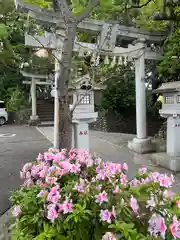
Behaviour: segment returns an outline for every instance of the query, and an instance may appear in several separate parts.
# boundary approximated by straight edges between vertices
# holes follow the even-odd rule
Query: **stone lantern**
[[[96,85],[96,87],[93,86],[90,80],[90,76],[87,74],[75,80],[73,84],[69,85],[68,91],[70,104],[70,110],[73,110],[72,127],[72,148],[83,149],[89,151],[89,124],[97,120],[98,114],[94,109],[94,92],[96,89],[99,90],[103,88],[101,86]],[[55,90],[51,90],[51,96],[54,97],[55,95]],[[61,108],[60,111],[61,113]]]
[[[74,86],[69,86],[69,92],[71,93],[72,97],[72,103],[70,106],[70,110],[74,108],[73,115],[72,123],[73,123],[72,127],[73,129],[72,134],[73,132],[72,140],[73,138],[72,145],[73,148],[89,150],[89,124],[97,120],[98,114],[94,109],[94,90],[92,85],[90,81],[89,75],[84,75],[83,77],[79,78],[76,82]]]
[[[165,118],[167,118],[167,154],[163,153],[155,154],[152,158],[157,164],[167,168],[173,171],[180,171],[180,117],[180,81],[175,82],[165,83],[164,83],[156,90],[153,92],[162,94],[163,98],[162,103],[162,109],[159,110],[160,115]]]

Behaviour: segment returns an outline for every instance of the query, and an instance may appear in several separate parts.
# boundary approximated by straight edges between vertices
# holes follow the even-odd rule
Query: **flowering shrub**
[[[16,239],[27,240],[35,239],[38,240],[62,239],[77,240],[126,239],[130,240],[171,239],[180,239],[180,222],[178,219],[180,215],[180,197],[175,196],[170,189],[174,181],[173,176],[169,176],[155,172],[147,172],[147,168],[142,168],[138,170],[137,174],[133,180],[128,180],[127,175],[128,168],[127,164],[118,164],[110,162],[105,162],[98,158],[90,156],[86,151],[71,150],[70,152],[63,150],[60,152],[50,149],[47,153],[39,154],[36,162],[25,164],[20,173],[21,178],[24,179],[24,183],[20,190],[14,193],[11,198],[14,206],[13,213],[15,217],[14,232]]]

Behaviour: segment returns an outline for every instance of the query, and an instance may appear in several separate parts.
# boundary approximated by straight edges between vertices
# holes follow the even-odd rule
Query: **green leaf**
[[[0,38],[2,39],[3,37],[3,39],[7,38],[9,34],[8,33],[8,27],[5,25],[0,23]]]

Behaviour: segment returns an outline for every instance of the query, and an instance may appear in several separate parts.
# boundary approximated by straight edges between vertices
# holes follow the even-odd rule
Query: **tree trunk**
[[[62,56],[60,75],[59,83],[58,87],[60,94],[60,111],[59,142],[59,149],[65,148],[69,149],[71,148],[72,140],[72,124],[70,116],[68,90],[69,80],[71,68],[72,59],[74,43],[75,38],[76,34],[76,28],[77,24],[76,23],[73,19],[70,19],[66,26],[65,36],[63,49]]]
[[[69,116],[69,104],[60,101],[60,118],[59,135],[59,149],[61,149],[65,148],[69,150],[70,148],[71,150],[72,140],[72,122]]]

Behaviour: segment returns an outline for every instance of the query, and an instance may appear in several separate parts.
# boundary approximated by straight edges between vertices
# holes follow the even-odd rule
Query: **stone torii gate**
[[[113,61],[117,62],[115,58],[119,58],[119,63],[122,63],[122,57],[126,62],[127,58],[130,60],[135,59],[136,96],[136,115],[137,133],[137,137],[133,139],[133,141],[128,143],[128,147],[136,152],[143,153],[153,151],[153,145],[147,136],[146,129],[146,100],[145,77],[145,59],[157,59],[161,53],[151,51],[151,48],[146,46],[146,43],[159,43],[163,38],[165,33],[156,33],[141,31],[131,27],[122,26],[115,23],[108,23],[101,21],[86,19],[78,25],[78,30],[88,32],[99,33],[97,44],[84,43],[80,42],[75,42],[74,47],[74,51],[95,53],[98,55],[104,55],[107,57],[113,57]],[[29,13],[29,16],[36,19],[41,24],[49,24],[50,26],[54,26],[58,25],[61,29],[65,28],[63,19],[57,13],[28,5],[24,5],[16,1],[17,9],[22,10]],[[26,34],[25,39],[25,45],[28,47],[47,48],[54,49],[63,48],[63,40],[57,37],[58,31],[57,34],[47,34],[44,36],[40,36],[36,37]],[[116,41],[117,37],[122,37],[127,40],[136,40],[135,44],[129,44],[128,48],[118,47],[116,45]]]
[[[37,114],[37,103],[36,98],[37,100],[36,91],[36,85],[51,85],[53,84],[52,79],[49,78],[49,76],[45,75],[36,74],[30,73],[23,71],[21,71],[21,74],[25,77],[31,79],[29,80],[23,81],[23,84],[26,84],[31,85],[31,92],[30,90],[31,96],[32,112],[29,121],[29,125],[36,125],[41,122],[40,121],[39,116]],[[41,81],[42,78],[45,81]]]

